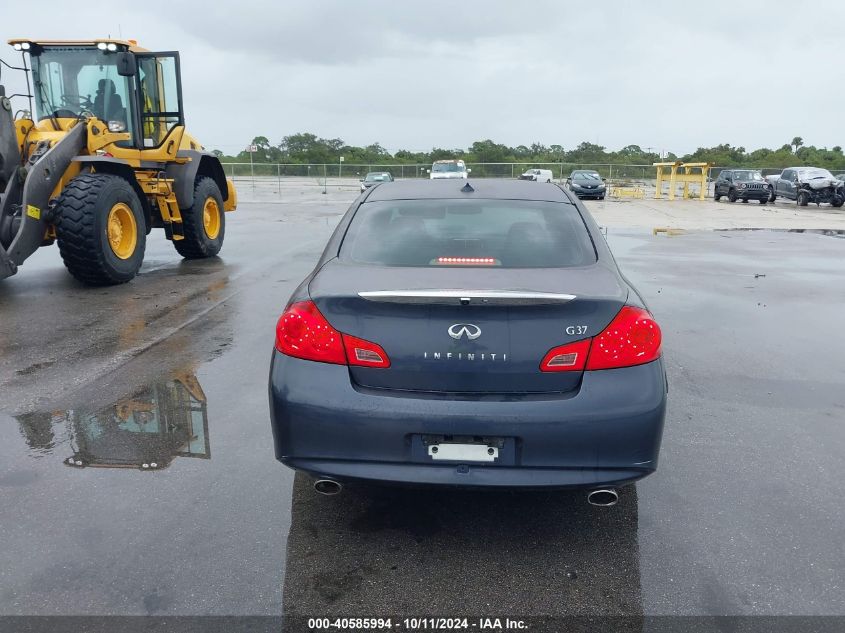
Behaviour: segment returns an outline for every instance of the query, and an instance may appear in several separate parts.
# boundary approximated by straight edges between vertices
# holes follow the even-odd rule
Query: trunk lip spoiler
[[[513,303],[566,303],[575,299],[576,295],[564,293],[558,293],[522,290],[489,290],[467,289],[398,289],[390,290],[362,291],[357,293],[362,299],[379,302],[404,303],[431,303],[440,300],[455,300],[465,305],[477,299],[482,303],[506,302]]]

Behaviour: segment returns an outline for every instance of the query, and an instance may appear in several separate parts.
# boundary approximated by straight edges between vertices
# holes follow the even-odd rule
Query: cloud
[[[369,0],[292,3],[245,1],[224,4],[195,2],[172,3],[163,22],[159,7],[140,4],[127,8],[96,0],[88,3],[92,12],[105,17],[94,26],[86,15],[62,11],[58,2],[45,2],[36,37],[89,37],[120,33],[156,50],[181,50],[188,127],[208,146],[236,153],[259,133],[277,142],[285,135],[304,130],[362,145],[377,141],[391,150],[465,146],[484,137],[512,145],[537,141],[571,148],[584,139],[614,148],[634,143],[680,153],[725,141],[750,148],[782,145],[796,135],[817,146],[843,145],[839,108],[845,88],[837,69],[845,4],[775,2],[752,0],[695,5],[673,2],[513,2],[478,1],[374,2]],[[4,24],[26,24],[27,6],[18,2],[4,9]],[[794,23],[798,14],[813,22],[812,36],[796,37]]]

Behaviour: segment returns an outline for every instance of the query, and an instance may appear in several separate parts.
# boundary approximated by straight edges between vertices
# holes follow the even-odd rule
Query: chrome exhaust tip
[[[594,506],[605,507],[615,506],[618,501],[618,493],[612,489],[601,489],[592,491],[588,494],[587,499],[588,503]]]
[[[336,481],[328,479],[319,479],[314,482],[314,488],[317,493],[329,496],[335,495],[341,492],[342,488],[342,484]]]

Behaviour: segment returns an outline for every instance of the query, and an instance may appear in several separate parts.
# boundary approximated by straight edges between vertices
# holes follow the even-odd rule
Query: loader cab
[[[73,119],[93,115],[105,123],[109,131],[114,133],[129,132],[130,140],[118,142],[120,146],[146,150],[160,148],[165,143],[178,147],[181,138],[170,138],[173,129],[184,125],[179,57],[177,52],[150,53],[130,51],[128,45],[111,42],[71,45],[33,44],[29,50],[31,58],[36,121],[48,121],[58,130],[62,119]]]
[[[52,121],[58,125],[58,119],[73,119],[92,114],[106,123],[114,131],[132,131],[134,122],[131,115],[132,78],[119,76],[115,55],[94,46],[47,46],[33,45],[30,51],[36,121]]]

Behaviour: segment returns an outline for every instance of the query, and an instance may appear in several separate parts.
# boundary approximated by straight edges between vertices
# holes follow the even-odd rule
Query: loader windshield
[[[130,132],[132,124],[128,109],[129,99],[128,79],[118,74],[115,55],[92,47],[76,47],[45,46],[36,54],[31,55],[37,120],[49,118],[76,117],[89,113],[106,122],[121,122]]]

